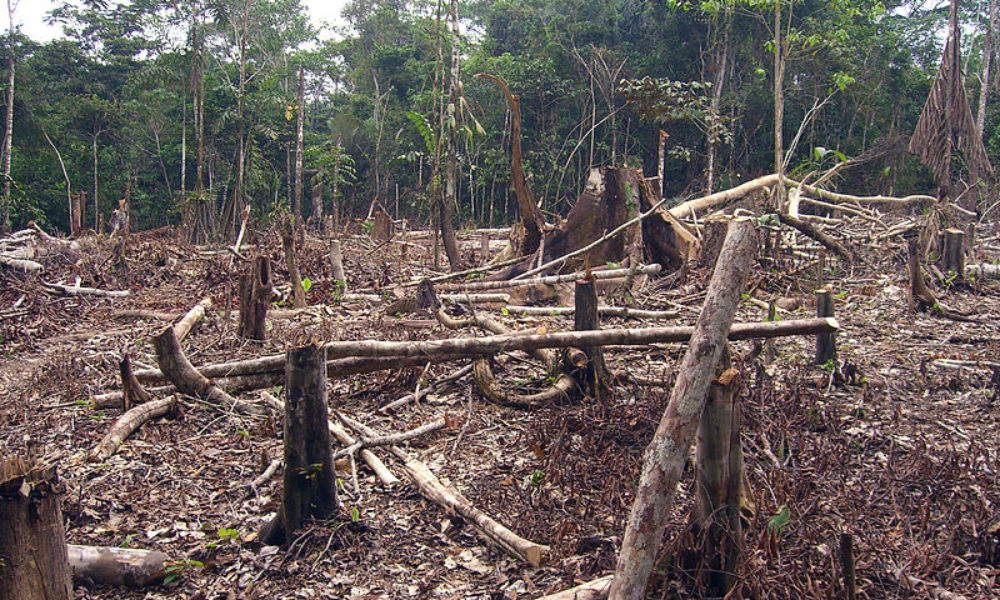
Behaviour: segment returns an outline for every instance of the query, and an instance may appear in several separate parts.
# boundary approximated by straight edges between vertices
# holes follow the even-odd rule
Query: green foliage
[[[190,559],[176,561],[172,561],[164,568],[165,576],[163,582],[166,585],[172,582],[186,572],[197,569],[204,569],[206,565],[201,561]]]
[[[790,508],[786,505],[782,505],[779,510],[780,511],[769,519],[767,525],[768,532],[776,535],[781,533],[783,529],[790,521]]]

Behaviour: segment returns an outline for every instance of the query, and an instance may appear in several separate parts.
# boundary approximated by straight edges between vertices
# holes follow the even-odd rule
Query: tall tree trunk
[[[727,10],[722,16],[724,20],[721,43],[717,37],[716,44],[722,43],[722,48],[717,53],[710,106],[707,158],[707,179],[706,194],[712,194],[714,190],[717,158],[720,139],[720,110],[723,87],[725,82],[725,76],[729,55],[731,18]]]
[[[784,202],[785,188],[783,183],[784,175],[783,119],[784,111],[783,83],[785,66],[784,45],[782,33],[782,19],[781,0],[775,3],[774,26],[774,63],[773,67],[774,123],[774,164],[775,172],[778,176],[778,185],[775,186],[774,209],[780,210]]]
[[[186,183],[187,135],[187,102],[188,82],[186,79],[183,86],[182,101],[182,117],[180,171],[180,205],[186,209]]]
[[[95,233],[98,229],[99,223],[99,202],[98,197],[99,189],[98,185],[99,181],[98,160],[98,147],[97,142],[100,132],[96,132],[92,137],[92,150],[93,174],[94,216],[94,227]]]
[[[997,45],[998,7],[1000,7],[1000,0],[990,0],[989,9],[989,20],[987,28],[985,42],[982,52],[982,62],[980,92],[978,108],[976,116],[976,128],[981,139],[984,135],[985,116],[987,101],[991,78],[991,60]]]
[[[302,219],[302,197],[303,175],[304,129],[304,95],[305,91],[304,76],[304,68],[300,66],[298,74],[297,105],[297,122],[296,133],[295,166],[294,198],[293,213],[296,223]]]
[[[11,0],[7,0],[7,7],[9,22],[8,42],[9,48],[9,65],[7,99],[5,119],[5,135],[2,148],[3,170],[3,176],[4,184],[3,189],[4,199],[2,229],[10,229],[11,178],[12,141],[13,129],[13,117],[15,70],[14,33],[13,16],[14,12]]]
[[[339,219],[340,213],[339,198],[340,163],[342,148],[342,134],[338,134],[336,144],[337,157],[333,165],[332,184],[332,207],[335,231],[340,231],[340,224]]]
[[[73,201],[71,189],[71,183],[61,154],[43,127],[42,130],[43,135],[56,155],[62,171],[64,178],[66,189],[68,208],[69,225],[72,229],[72,223],[74,222],[75,214],[73,207]]]
[[[248,31],[249,9],[249,0],[244,0],[243,4],[242,27],[242,33],[240,40],[239,81],[238,106],[238,115],[239,127],[238,131],[237,168],[236,184],[234,192],[231,216],[227,223],[228,237],[235,235],[236,221],[241,213],[244,202],[245,156],[245,134],[244,111],[244,101],[246,81],[246,54]]]
[[[460,37],[458,13],[458,0],[451,0],[452,48],[450,74],[448,114],[445,119],[447,140],[447,152],[445,177],[446,181],[445,196],[440,205],[439,221],[446,254],[448,258],[450,267],[453,271],[461,269],[461,258],[456,241],[452,218],[453,207],[457,206],[457,129],[460,112],[459,100],[460,72]]]

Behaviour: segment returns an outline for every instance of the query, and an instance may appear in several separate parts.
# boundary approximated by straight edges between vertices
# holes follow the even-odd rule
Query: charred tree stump
[[[742,549],[743,539],[741,513],[745,500],[744,480],[745,476],[740,435],[740,407],[735,395],[738,372],[732,368],[727,346],[716,370],[717,375],[711,384],[697,434],[697,483],[696,502],[693,515],[695,530],[704,536],[702,540],[703,557],[708,567],[708,585],[711,595],[724,597],[733,586],[735,569]]]
[[[69,600],[73,597],[65,536],[59,497],[63,489],[54,467],[25,461],[17,457],[0,459],[0,598],[22,600]]]
[[[836,360],[836,349],[835,334],[831,333],[817,335],[816,346],[815,365],[824,365]],[[826,286],[815,291],[816,305],[816,313],[818,317],[834,317],[834,304],[832,291]]]
[[[700,256],[697,265],[700,268],[710,268],[714,267],[722,247],[728,225],[728,221],[723,219],[715,218],[705,219],[704,225],[703,238],[703,243]]]
[[[677,485],[681,475],[703,411],[713,374],[726,346],[726,337],[732,325],[753,254],[757,246],[754,225],[749,219],[737,219],[732,222],[714,272],[701,313],[693,331],[689,345],[678,371],[678,376],[667,406],[652,440],[646,449],[640,482],[628,520],[609,597],[613,600],[640,600],[645,597],[646,587],[668,520],[673,509]]]
[[[600,321],[595,281],[591,276],[576,282],[575,293],[574,330],[579,331],[600,329]],[[586,365],[583,371],[583,389],[585,393],[602,402],[606,398],[608,374],[604,359],[602,347],[592,346],[582,349],[587,358]]]
[[[311,345],[289,351],[286,357],[286,390],[284,431],[284,451],[285,467],[282,505],[274,519],[261,531],[260,539],[268,544],[276,545],[285,544],[308,517],[325,518],[335,513],[338,505],[328,420],[325,351],[321,346]]]
[[[270,259],[265,256],[258,256],[254,260],[252,269],[240,278],[240,309],[239,336],[243,338],[264,341],[266,337],[266,317],[268,308],[273,290],[273,283]]]
[[[853,536],[849,533],[845,532],[840,534],[839,553],[844,582],[845,600],[855,600],[857,594],[855,574],[855,565],[853,553]]]
[[[297,262],[297,249],[295,224],[295,220],[290,216],[284,220],[282,231],[282,239],[285,259],[292,291],[294,308],[306,308],[306,303],[305,294]]]
[[[945,229],[942,261],[942,265],[946,273],[953,272],[960,281],[965,279],[965,251],[964,244],[965,232],[959,229]]]

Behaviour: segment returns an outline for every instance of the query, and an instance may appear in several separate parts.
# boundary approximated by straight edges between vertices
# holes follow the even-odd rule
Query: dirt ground
[[[136,317],[136,309],[181,315],[207,294],[215,305],[182,345],[194,365],[272,354],[311,340],[412,340],[483,334],[450,331],[421,319],[382,314],[379,303],[337,301],[323,240],[311,240],[303,253],[301,272],[311,280],[308,311],[272,319],[267,343],[242,343],[229,316],[241,262],[223,249],[185,246],[169,230],[133,236],[120,263],[109,240],[85,238],[80,261],[52,261],[39,276],[0,270],[0,455],[42,456],[56,464],[66,486],[63,507],[69,543],[163,550],[174,559],[171,582],[141,589],[102,588],[77,580],[77,598],[191,598],[397,598],[498,599],[535,598],[612,572],[645,449],[668,398],[683,345],[606,349],[609,365],[662,383],[657,386],[617,385],[605,403],[581,399],[531,410],[517,410],[484,401],[467,376],[433,395],[383,415],[377,409],[464,366],[460,362],[329,381],[330,405],[383,432],[402,432],[446,415],[457,425],[407,444],[439,478],[524,538],[553,547],[551,563],[533,569],[485,541],[474,528],[423,497],[390,452],[375,450],[404,482],[386,490],[360,461],[357,491],[349,472],[341,472],[341,515],[306,526],[286,549],[264,546],[254,539],[281,499],[281,474],[254,491],[247,486],[282,449],[280,416],[252,418],[185,399],[179,416],[147,423],[103,464],[83,460],[120,414],[92,409],[94,395],[119,389],[118,360],[127,351],[138,368],[156,366],[149,339],[170,321]],[[825,258],[817,268],[814,248],[765,257],[756,264],[738,320],[762,321],[768,313],[756,300],[786,299],[780,319],[812,317],[818,276],[834,288],[840,375],[813,365],[814,338],[777,339],[770,364],[767,349],[745,341],[733,344],[743,412],[743,442],[753,505],[734,598],[843,598],[837,546],[840,532],[853,533],[859,598],[988,599],[1000,595],[1000,283],[983,281],[935,288],[943,303],[970,316],[968,323],[907,309],[905,247],[898,237],[876,242],[853,239],[861,256],[854,264]],[[429,237],[379,245],[362,234],[344,239],[350,290],[386,291],[394,283],[430,274]],[[657,598],[703,598],[700,577],[688,560],[692,473],[687,471],[650,595]],[[710,273],[696,270],[648,280],[638,294],[614,301],[642,308],[681,310],[677,323],[694,323]],[[546,386],[544,371],[525,354],[499,357],[496,374],[505,388],[529,392]],[[76,280],[87,286],[131,291],[127,299],[64,297],[44,290],[39,280]],[[515,317],[496,306],[477,307],[515,329],[572,329],[572,317]],[[276,234],[265,233],[250,241],[273,258],[283,305],[288,288]],[[982,232],[970,262],[995,262],[1000,256],[996,231]],[[477,259],[479,235],[461,235],[469,261]],[[603,327],[659,324],[606,318]],[[261,390],[240,393],[240,398],[257,400]],[[773,518],[787,508],[787,524]]]

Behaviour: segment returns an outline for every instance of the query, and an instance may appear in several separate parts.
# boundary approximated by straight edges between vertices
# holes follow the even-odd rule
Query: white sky
[[[16,5],[14,17],[15,25],[20,24],[22,33],[34,40],[40,42],[44,42],[61,36],[61,30],[59,26],[54,27],[47,25],[44,21],[45,16],[63,0],[19,0]],[[325,22],[335,24],[341,23],[340,13],[349,0],[301,0],[303,4],[310,13],[313,24],[318,27]],[[6,31],[7,25],[6,18],[2,18],[2,29]]]

